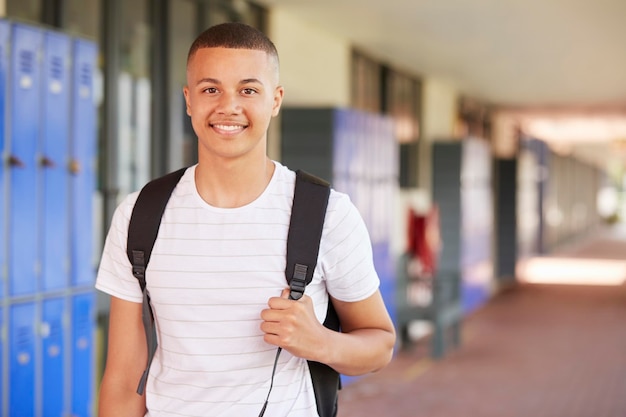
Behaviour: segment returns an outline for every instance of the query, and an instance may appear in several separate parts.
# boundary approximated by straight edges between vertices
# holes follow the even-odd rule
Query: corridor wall
[[[2,166],[0,170],[0,318],[2,328],[0,406],[2,416],[89,416],[93,414],[94,371],[95,297],[93,286],[95,271],[92,253],[93,227],[91,203],[95,189],[96,110],[93,95],[97,48],[93,42],[49,29],[0,19],[0,148],[2,152]]]
[[[547,143],[537,139],[526,137],[520,143],[520,150],[518,174],[519,188],[519,205],[517,210],[519,218],[519,258],[547,254],[603,225],[603,220],[600,215],[597,205],[597,198],[607,177],[606,171],[581,160],[572,155],[561,155],[554,152]]]

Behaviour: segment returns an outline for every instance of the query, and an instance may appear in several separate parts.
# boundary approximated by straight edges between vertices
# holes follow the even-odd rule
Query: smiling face
[[[187,85],[183,90],[186,102],[187,113],[191,118],[192,126],[198,138],[200,159],[211,157],[230,159],[256,156],[265,158],[267,133],[271,118],[278,114],[283,96],[283,89],[278,84],[278,65],[275,59],[263,51],[247,49],[218,48],[199,48],[189,60],[187,67]]]

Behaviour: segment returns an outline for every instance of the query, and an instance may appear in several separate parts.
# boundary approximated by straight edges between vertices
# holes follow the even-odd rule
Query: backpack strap
[[[322,232],[330,191],[330,186],[326,181],[298,169],[296,173],[296,184],[287,243],[287,257],[286,276],[290,286],[290,298],[298,299],[303,295],[305,287],[311,282],[317,261]],[[308,360],[319,417],[334,417],[337,413],[337,400],[340,387],[340,374],[328,365]],[[340,326],[339,319],[330,298],[329,299],[326,318],[323,326],[339,332]]]
[[[145,273],[158,232],[161,223],[161,219],[172,192],[187,168],[186,167],[151,181],[142,188],[133,209],[128,229],[127,246],[127,256],[132,265],[133,274],[137,279],[141,288],[143,297],[142,308],[142,317],[148,348],[148,357],[146,367],[138,385],[137,393],[142,395],[144,391],[150,366],[158,344],[157,339],[153,313],[150,304],[150,299],[146,286]]]
[[[311,282],[317,261],[320,242],[330,190],[328,183],[299,169],[296,173],[296,183],[287,241],[287,247],[286,278],[290,286],[290,298],[297,300],[301,298],[307,285]]]

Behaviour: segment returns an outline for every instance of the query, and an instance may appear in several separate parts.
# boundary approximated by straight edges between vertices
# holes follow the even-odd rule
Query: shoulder
[[[347,220],[356,221],[362,220],[358,210],[348,195],[331,188],[327,211],[327,222],[328,226],[337,225]]]
[[[112,225],[118,227],[122,230],[126,230],[133,214],[133,211],[140,195],[144,188],[142,189],[131,193],[122,198],[113,214]],[[188,167],[175,188],[171,198],[177,198],[181,196],[188,195],[195,185],[194,180],[195,165],[191,167]],[[162,176],[155,179],[145,185],[149,184],[166,176]]]
[[[129,222],[136,202],[139,195],[139,191],[136,191],[125,196],[118,205],[113,215],[112,222],[112,226],[118,227],[125,226],[120,228],[123,229],[127,228]]]
[[[331,184],[330,192],[326,215],[325,227],[338,223],[347,218],[349,218],[357,221],[361,219],[359,212],[351,200],[348,194],[333,189]],[[289,168],[275,161],[276,169],[273,181],[273,191],[289,198],[293,198],[296,180],[296,172]],[[326,181],[323,177],[319,179]]]
[[[330,188],[330,192],[326,215],[325,226],[339,222],[347,217],[360,219],[360,215],[358,211],[348,195],[333,188],[331,183]],[[278,162],[275,162],[276,168],[275,178],[276,188],[282,194],[286,196],[293,197],[296,181],[296,172]],[[319,177],[324,182],[329,180]]]

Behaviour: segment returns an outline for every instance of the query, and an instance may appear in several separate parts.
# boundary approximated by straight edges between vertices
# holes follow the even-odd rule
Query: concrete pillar
[[[455,126],[457,117],[458,93],[453,87],[444,81],[432,78],[423,80],[422,99],[422,132],[420,136],[418,172],[418,187],[430,192],[432,188],[431,143],[437,140],[454,138],[455,132]]]
[[[513,116],[504,112],[496,112],[492,117],[492,150],[495,156],[504,159],[512,159],[516,155],[518,146],[518,129],[517,122]]]

